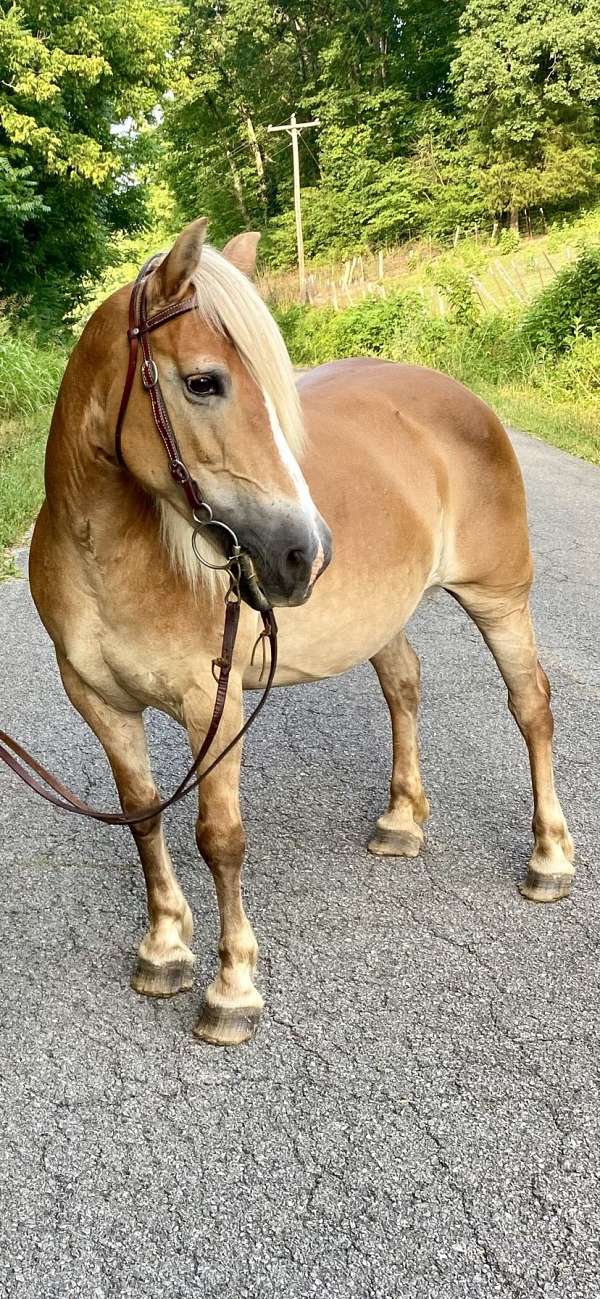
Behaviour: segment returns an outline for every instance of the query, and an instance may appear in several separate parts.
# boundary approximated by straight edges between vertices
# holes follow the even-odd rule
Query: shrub
[[[397,334],[415,314],[422,316],[424,309],[421,299],[414,294],[404,293],[385,298],[370,297],[340,313],[334,317],[331,333],[336,356],[347,357],[358,355],[371,356],[389,355]]]
[[[298,365],[315,366],[333,358],[335,354],[330,338],[335,313],[328,308],[319,309],[298,305],[294,305],[287,308],[273,308],[273,313],[277,320],[294,363]]]
[[[498,240],[498,250],[501,255],[509,255],[518,251],[521,245],[520,237],[516,230],[505,228],[501,230]]]
[[[532,332],[533,342],[518,310],[475,318],[469,314],[462,277],[451,283],[444,275],[443,290],[448,298],[457,290],[450,311],[445,317],[434,316],[421,296],[407,293],[382,300],[373,297],[343,311],[295,306],[278,315],[293,361],[311,366],[340,356],[373,355],[412,364],[424,365],[448,373],[489,400],[514,403],[508,409],[517,420],[532,417],[534,429],[576,453],[598,462],[599,453],[594,421],[600,387],[600,332],[587,331],[569,313],[560,328],[568,331],[558,356],[539,344],[540,334]],[[556,321],[556,307],[548,308],[547,301],[555,286],[555,281],[526,312],[527,326],[536,312],[538,320]],[[565,274],[570,284],[581,285],[582,268],[580,262]],[[572,310],[576,294],[573,290],[569,299]],[[600,253],[592,263],[600,263]]]
[[[433,264],[429,273],[432,280],[445,297],[450,307],[453,318],[460,323],[475,325],[480,315],[480,310],[473,289],[472,283],[469,275],[462,267],[453,265],[446,259],[442,259]]]
[[[600,332],[590,335],[574,334],[566,351],[557,362],[553,360],[548,386],[552,385],[553,391],[563,399],[575,398],[585,400],[596,395],[600,390]]]
[[[546,289],[538,296],[525,314],[522,326],[523,336],[533,348],[543,348],[553,355],[558,355],[567,350],[571,338],[576,334],[591,335],[600,325],[600,248],[591,248],[578,258],[576,263],[563,269]]]
[[[481,383],[501,383],[509,377],[516,383],[526,380],[533,363],[533,352],[518,334],[512,318],[495,315],[486,317],[476,322],[460,322],[448,317],[413,318],[402,332],[397,335],[391,359],[427,366],[445,372],[475,388]]]
[[[316,365],[337,358],[356,356],[389,356],[393,350],[396,337],[414,317],[424,318],[425,310],[422,300],[416,294],[404,293],[385,298],[368,297],[361,302],[340,312],[331,309],[295,306],[275,312],[294,363],[305,365]]]
[[[505,314],[476,318],[471,314],[469,297],[465,300],[464,289],[470,294],[470,286],[466,277],[457,284],[452,316],[432,316],[426,302],[418,294],[406,293],[385,299],[369,298],[336,314],[332,309],[295,306],[276,313],[293,361],[297,364],[311,366],[337,358],[359,355],[383,356],[389,359],[424,365],[449,373],[469,384],[478,381],[501,382],[509,376],[516,382],[525,381],[534,363],[533,351],[518,329],[514,318]]]

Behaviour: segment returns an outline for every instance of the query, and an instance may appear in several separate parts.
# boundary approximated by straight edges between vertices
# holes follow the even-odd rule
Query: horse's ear
[[[155,292],[161,298],[167,301],[172,301],[184,296],[189,287],[192,277],[199,266],[208,223],[207,218],[200,218],[189,224],[178,237],[175,243],[155,272],[154,283]]]
[[[256,270],[256,262],[258,245],[261,235],[257,232],[245,232],[232,238],[222,250],[222,255],[244,274],[249,278],[253,278]]]

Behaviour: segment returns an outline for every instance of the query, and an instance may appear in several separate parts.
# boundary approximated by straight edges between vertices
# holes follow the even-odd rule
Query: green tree
[[[452,68],[456,105],[469,134],[468,147],[490,210],[499,216],[509,216],[516,225],[519,209],[534,204],[564,205],[582,200],[596,190],[598,182],[598,110],[600,103],[600,0],[479,0],[469,0],[460,23],[460,47]]]
[[[133,170],[148,153],[148,134],[142,129],[170,81],[169,53],[176,28],[176,8],[165,0],[21,0],[17,5],[0,0],[0,291],[5,295],[34,295],[38,304],[57,312],[77,298],[85,274],[96,274],[108,260],[113,232],[133,228],[143,220],[143,189]]]
[[[376,244],[401,237],[416,227],[422,209],[408,166],[416,148],[420,116],[434,96],[441,108],[449,103],[449,73],[463,0],[406,0],[400,5],[389,0],[360,5],[346,0],[224,0],[218,5],[192,0],[182,15],[180,79],[164,124],[171,151],[169,177],[184,217],[207,211],[212,218],[214,237],[223,238],[244,225],[268,226],[267,252],[279,265],[294,260],[294,236],[291,212],[291,162],[285,137],[268,135],[266,125],[287,120],[291,109],[321,118],[323,129],[301,141],[307,252],[312,255],[326,249]]]

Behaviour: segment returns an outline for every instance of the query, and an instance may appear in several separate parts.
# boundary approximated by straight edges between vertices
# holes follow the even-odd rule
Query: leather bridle
[[[60,811],[69,812],[107,824],[133,827],[158,815],[193,791],[237,745],[263,708],[273,683],[277,665],[277,627],[273,611],[260,587],[250,556],[242,549],[234,532],[229,526],[214,518],[211,508],[202,498],[198,485],[182,459],[160,386],[158,371],[150,346],[150,333],[182,314],[198,308],[196,293],[147,317],[147,277],[157,263],[154,256],[141,268],[130,296],[128,332],[129,350],[128,367],[115,430],[116,457],[122,468],[127,469],[122,446],[123,425],[137,369],[140,346],[142,351],[141,381],[150,398],[154,424],[165,448],[172,477],[185,494],[195,526],[191,539],[199,562],[223,569],[229,576],[229,588],[225,597],[226,613],[220,656],[211,663],[217,686],[212,716],[202,745],[192,764],[175,790],[168,798],[130,815],[101,811],[84,802],[10,736],[0,730],[0,759],[31,789]],[[242,590],[246,602],[261,613],[264,629],[259,640],[269,639],[270,663],[267,681],[261,698],[237,734],[204,770],[199,770],[217,734],[225,707],[239,621]],[[229,553],[222,565],[207,564],[196,544],[198,534],[207,527],[221,528],[227,535]]]
[[[262,613],[269,613],[270,606],[259,585],[250,556],[240,548],[237,537],[230,526],[214,518],[211,507],[202,499],[196,480],[192,478],[182,458],[160,386],[158,370],[151,351],[150,334],[156,329],[181,315],[198,308],[196,293],[176,303],[167,306],[147,317],[147,276],[157,260],[153,256],[140,270],[130,297],[128,337],[129,343],[129,356],[127,372],[115,429],[115,448],[117,459],[123,468],[127,468],[122,450],[122,429],[137,368],[139,346],[143,352],[140,372],[142,385],[149,394],[155,426],[164,446],[172,478],[182,488],[190,507],[195,526],[192,541],[198,561],[210,568],[220,568],[229,572],[230,580],[238,585],[243,581],[244,597],[251,606]],[[197,534],[206,528],[218,528],[226,533],[230,552],[224,565],[214,565],[203,558],[196,543]]]

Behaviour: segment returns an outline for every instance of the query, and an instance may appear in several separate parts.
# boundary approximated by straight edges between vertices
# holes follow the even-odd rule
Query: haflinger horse
[[[279,660],[274,684],[285,686],[328,678],[370,659],[392,715],[393,761],[390,799],[368,845],[374,855],[415,857],[421,851],[428,808],[418,760],[419,663],[403,629],[425,592],[435,586],[451,593],[478,626],[507,686],[509,705],[529,750],[534,802],[534,849],[521,893],[545,903],[567,896],[574,876],[572,843],[553,783],[550,686],[538,661],[528,602],[532,572],[522,477],[509,440],[495,414],[458,382],[427,369],[366,358],[333,362],[296,377],[275,322],[252,283],[258,235],[240,234],[220,253],[205,243],[205,220],[190,224],[147,276],[148,310],[166,314],[154,337],[154,363],[182,459],[216,518],[229,525],[253,558],[260,585],[279,620]],[[115,428],[126,368],[129,286],[115,293],[95,312],[74,349],[59,394],[46,453],[46,498],[32,538],[30,569],[32,595],[55,648],[66,694],[105,748],[125,814],[156,804],[158,797],[146,749],[143,715],[147,706],[161,709],[186,727],[194,753],[206,735],[215,694],[213,668],[223,629],[223,584],[196,560],[190,506],[171,473],[137,369],[116,455]],[[239,802],[240,744],[200,783],[197,846],[214,878],[220,917],[219,969],[205,993],[195,1036],[225,1046],[252,1037],[264,1003],[253,979],[259,950],[240,895],[245,842]],[[194,967],[192,914],[173,870],[159,814],[131,827],[146,880],[149,922],[131,984],[138,993],[161,997],[192,986]],[[244,603],[219,741],[223,748],[242,726],[244,689],[258,688],[262,665],[251,659],[260,627],[258,612]],[[195,291],[196,309],[170,317],[168,309]],[[210,552],[217,563],[224,552],[216,531]]]

